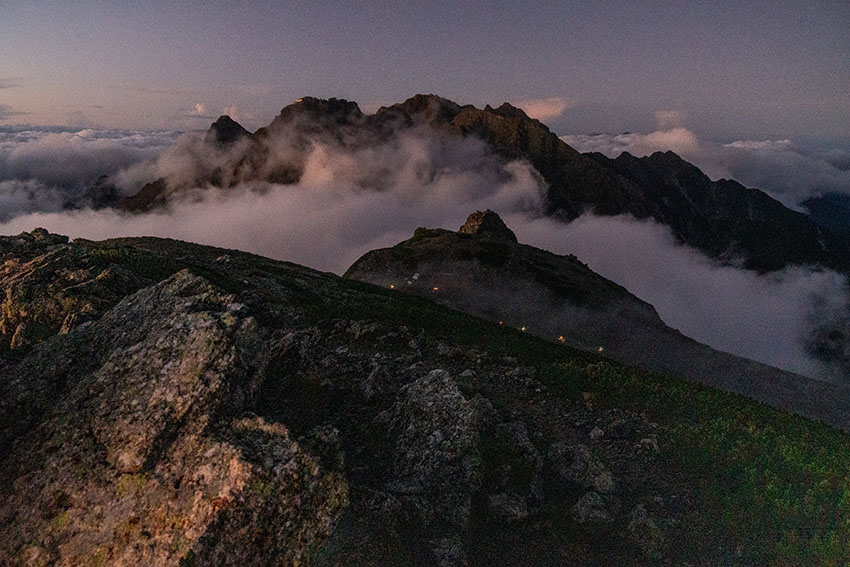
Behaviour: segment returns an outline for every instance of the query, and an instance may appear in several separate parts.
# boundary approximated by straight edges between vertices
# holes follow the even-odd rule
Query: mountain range
[[[790,265],[813,265],[847,272],[850,268],[850,246],[846,237],[837,235],[808,216],[788,208],[758,189],[746,188],[733,180],[712,181],[696,167],[671,152],[658,152],[639,159],[625,152],[614,160],[598,153],[580,154],[537,120],[530,118],[521,110],[505,102],[499,108],[464,106],[434,95],[417,95],[403,102],[379,109],[375,114],[365,115],[353,101],[305,97],[284,108],[271,123],[252,134],[225,115],[218,119],[206,134],[205,141],[221,150],[214,164],[197,164],[195,174],[189,179],[160,178],[113,204],[120,209],[138,212],[161,206],[184,190],[201,186],[229,187],[247,181],[288,184],[298,182],[304,171],[306,157],[312,142],[327,141],[349,150],[364,149],[399,137],[402,133],[424,128],[448,136],[480,139],[505,160],[524,160],[532,165],[545,184],[544,213],[567,222],[589,211],[599,215],[630,215],[638,219],[652,219],[668,227],[678,240],[720,261],[763,272],[777,270]]]

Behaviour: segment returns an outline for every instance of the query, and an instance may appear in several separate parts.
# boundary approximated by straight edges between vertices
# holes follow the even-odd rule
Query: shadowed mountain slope
[[[3,330],[0,371],[0,556],[7,565],[423,565],[483,565],[810,564],[837,565],[850,556],[846,470],[850,463],[848,436],[831,428],[725,393],[633,368],[484,321],[409,295],[236,251],[152,238],[75,242],[38,230],[0,239]],[[632,302],[635,320],[658,325],[652,309],[611,284],[584,297],[588,306],[616,298]],[[576,265],[576,277],[602,284]],[[498,261],[505,253],[485,247]]]
[[[616,360],[650,370],[681,375],[698,382],[745,395],[783,409],[850,429],[850,388],[818,381],[716,350],[697,342],[666,326],[652,307],[616,284],[595,273],[573,256],[560,256],[513,241],[480,222],[484,213],[473,213],[460,232],[418,229],[412,238],[393,247],[369,252],[351,266],[344,276],[424,297],[455,309],[520,329],[551,341],[558,341],[584,350],[600,352]],[[469,227],[477,221],[479,230]]]

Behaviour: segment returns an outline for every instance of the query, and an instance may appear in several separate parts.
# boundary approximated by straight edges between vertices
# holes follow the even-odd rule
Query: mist
[[[585,215],[568,224],[545,218],[529,219],[523,215],[511,214],[504,219],[515,231],[520,241],[561,254],[573,253],[596,272],[622,285],[634,294],[653,305],[666,324],[697,340],[715,348],[808,376],[829,380],[842,379],[841,369],[812,358],[806,347],[816,321],[814,313],[824,313],[828,304],[831,314],[846,313],[849,292],[846,277],[833,271],[794,267],[764,275],[716,263],[694,249],[678,244],[670,231],[664,226],[651,221],[640,221],[628,216],[604,217]]]
[[[0,234],[14,234],[40,226],[57,233],[97,240],[123,236],[158,236],[247,251],[340,274],[367,250],[391,246],[410,237],[417,227],[457,229],[472,211],[489,208],[500,213],[522,242],[563,254],[573,253],[592,268],[655,306],[664,321],[692,338],[719,349],[813,377],[832,380],[840,377],[840,371],[810,357],[805,344],[826,304],[832,313],[846,313],[848,301],[846,279],[832,272],[796,267],[765,276],[728,266],[720,266],[693,249],[677,244],[665,226],[626,217],[584,216],[566,225],[543,216],[542,203],[545,187],[538,173],[527,162],[503,162],[480,141],[413,128],[376,143],[347,145],[337,140],[314,138],[304,145],[284,136],[271,148],[271,161],[297,160],[304,171],[297,185],[237,180],[227,190],[203,185],[183,193],[166,208],[135,216],[111,210],[56,211],[48,208],[54,194],[37,192],[36,187],[18,199],[48,203],[44,208],[0,222]],[[162,175],[187,183],[218,165],[238,160],[242,147],[212,148],[195,135],[187,134],[152,160],[137,161],[113,174],[129,188]]]
[[[152,160],[174,143],[178,133],[167,131],[155,131],[97,130],[93,129],[69,130],[18,127],[0,129],[0,220],[7,220],[24,213],[59,211],[80,201],[85,191],[102,175],[114,175],[133,165]],[[137,190],[139,187],[127,187],[127,192]]]

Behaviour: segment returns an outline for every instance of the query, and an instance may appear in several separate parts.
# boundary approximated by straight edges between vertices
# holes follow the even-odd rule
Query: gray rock
[[[515,522],[523,520],[529,516],[529,508],[525,497],[514,493],[510,492],[506,493],[493,494],[488,496],[488,505],[490,513],[496,517],[508,522]]]
[[[663,532],[649,515],[643,504],[639,504],[633,509],[629,515],[628,532],[630,539],[639,546],[645,556],[653,558],[659,557],[664,547],[666,538]]]
[[[577,522],[582,524],[589,523],[609,523],[614,519],[606,507],[605,502],[601,496],[595,492],[589,491],[583,495],[571,509],[572,518]]]
[[[496,240],[501,240],[514,243],[518,242],[517,238],[513,231],[507,227],[498,214],[488,209],[485,211],[476,211],[469,215],[464,225],[460,227],[458,232],[462,233],[483,235]]]
[[[481,460],[479,452],[478,416],[473,405],[463,397],[447,371],[434,370],[403,388],[390,413],[390,433],[394,436],[393,479],[388,488],[393,492],[411,497],[421,505],[433,506],[433,513],[425,512],[426,516],[435,515],[462,527],[468,522],[471,506],[471,495],[481,484]]]
[[[569,446],[562,442],[556,442],[549,447],[548,460],[551,467],[556,476],[563,481],[577,484],[584,488],[608,495],[616,490],[616,480],[610,471],[592,452],[587,446],[581,444]]]

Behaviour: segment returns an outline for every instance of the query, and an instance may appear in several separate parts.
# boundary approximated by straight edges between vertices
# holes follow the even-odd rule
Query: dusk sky
[[[741,139],[776,139],[813,140],[845,145],[850,143],[850,12],[849,2],[475,2],[324,2],[164,3],[141,0],[130,2],[0,2],[0,126],[17,124],[178,129],[205,128],[217,115],[228,112],[252,130],[269,122],[281,107],[304,95],[355,99],[367,112],[418,93],[433,92],[462,103],[523,102],[557,133],[648,131],[656,128],[656,111],[662,111],[701,135],[721,141]]]

